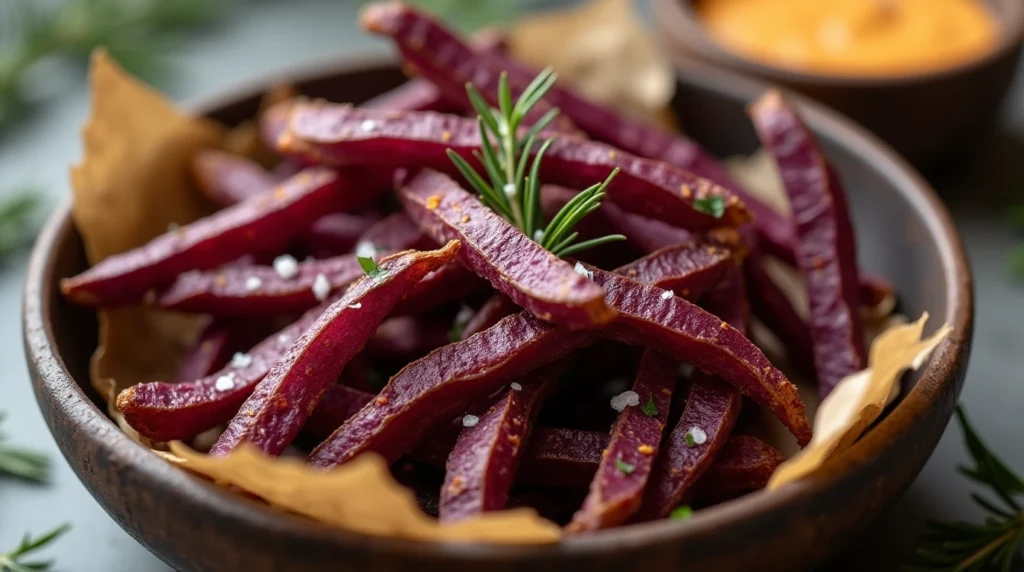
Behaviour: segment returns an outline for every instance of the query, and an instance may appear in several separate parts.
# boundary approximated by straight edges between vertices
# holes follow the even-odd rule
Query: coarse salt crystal
[[[245,287],[246,291],[254,291],[258,289],[262,286],[262,279],[257,276],[251,276],[246,279],[245,283]]]
[[[624,410],[628,406],[638,406],[640,402],[639,394],[637,392],[629,390],[631,391],[626,391],[612,398],[610,402],[612,408],[620,412]]]
[[[675,295],[670,291],[667,290],[661,294],[661,298],[665,300],[667,300],[673,297]]]
[[[476,426],[479,422],[479,417],[472,415],[465,415],[462,420],[463,427],[472,427]]]
[[[371,119],[366,119],[360,123],[360,128],[364,131],[368,132],[373,131],[376,127],[376,122]]]
[[[244,368],[249,366],[253,361],[251,356],[245,353],[240,352],[236,352],[233,356],[231,362],[232,367],[237,368]]]
[[[357,303],[350,304],[349,303],[348,308],[355,309],[360,309],[362,306],[361,302],[357,302]]]
[[[286,280],[294,278],[298,273],[298,261],[292,256],[287,254],[278,257],[274,260],[273,265],[274,270],[281,278]]]
[[[574,266],[574,271],[578,274],[590,280],[593,280],[593,272],[589,270],[581,263],[577,261]]]
[[[510,384],[510,388],[515,391],[521,391],[522,389],[522,385],[517,382],[513,382]]]
[[[331,285],[327,278],[323,273],[318,273],[312,286],[312,290],[317,300],[324,301],[330,293],[331,289]]]
[[[707,442],[707,436],[706,432],[697,426],[692,426],[689,430],[687,434],[691,437],[694,444],[697,445],[701,445]]]
[[[355,250],[356,257],[371,258],[377,255],[377,250],[375,246],[372,242],[363,240],[357,243]]]
[[[533,235],[533,239],[534,241],[539,243],[543,241],[545,234],[544,236],[544,231],[541,229],[536,229]]]
[[[292,341],[290,337],[286,334],[281,334],[277,337],[277,341],[282,344],[290,343]]]
[[[507,197],[514,197],[516,193],[516,189],[515,185],[511,183],[508,183],[503,186],[503,190]]]
[[[228,373],[228,374],[218,377],[215,382],[215,389],[218,391],[229,391],[235,387],[234,378],[235,377],[234,373]]]

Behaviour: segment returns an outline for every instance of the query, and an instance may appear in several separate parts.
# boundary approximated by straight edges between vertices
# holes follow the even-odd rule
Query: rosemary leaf
[[[50,561],[24,562],[23,558],[48,546],[68,531],[71,527],[67,522],[39,537],[34,539],[30,535],[26,534],[20,544],[14,549],[4,554],[0,554],[0,572],[22,572],[46,570],[50,570],[54,563]]]
[[[38,483],[48,480],[50,467],[48,458],[41,453],[8,445],[0,434],[0,475],[7,475]],[[0,413],[0,424],[4,420],[4,415]]]

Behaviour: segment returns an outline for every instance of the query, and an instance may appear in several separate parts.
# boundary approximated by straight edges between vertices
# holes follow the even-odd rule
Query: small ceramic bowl
[[[603,531],[543,547],[501,547],[471,544],[436,544],[352,534],[289,515],[229,493],[168,464],[124,435],[108,417],[98,396],[90,388],[87,363],[96,346],[95,313],[69,304],[59,295],[59,280],[86,269],[82,245],[66,205],[54,212],[36,244],[27,279],[24,314],[25,348],[39,405],[59,447],[78,476],[109,514],[141,543],[177,570],[264,572],[286,570],[379,572],[481,570],[489,572],[587,570],[789,571],[813,568],[855,540],[880,512],[903,492],[925,463],[950,418],[966,369],[972,329],[972,287],[968,266],[953,224],[934,192],[886,146],[836,114],[799,99],[799,105],[845,182],[853,189],[852,203],[863,265],[872,272],[892,280],[902,294],[908,315],[931,312],[930,330],[947,321],[954,333],[937,349],[929,365],[909,380],[907,394],[874,429],[812,478],[771,493],[760,492],[699,512],[690,521],[664,521]],[[743,107],[765,89],[765,85],[702,66],[680,68],[677,108],[690,132],[716,154],[751,152],[758,144]],[[286,77],[310,96],[358,102],[399,84],[403,79],[397,67],[387,60],[348,60],[343,63],[294,72]],[[255,115],[263,85],[230,91],[192,106],[194,111],[232,125]]]
[[[848,116],[882,138],[913,164],[921,168],[933,167],[937,162],[969,149],[992,123],[995,114],[1012,81],[1024,41],[1024,4],[1019,0],[982,0],[990,6],[1003,32],[997,48],[984,57],[950,68],[891,77],[851,77],[815,73],[783,68],[752,60],[728,50],[712,38],[702,24],[694,7],[698,0],[651,0],[654,19],[661,41],[674,58],[691,58],[760,78],[770,83],[785,86],[818,100]]]

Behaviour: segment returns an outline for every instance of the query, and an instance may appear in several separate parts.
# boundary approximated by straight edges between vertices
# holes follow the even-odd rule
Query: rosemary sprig
[[[175,35],[185,29],[212,22],[222,11],[228,0],[62,0],[58,2],[40,2],[36,0],[12,0],[0,4],[0,125],[12,118],[31,101],[28,77],[41,63],[58,59],[85,59],[94,48],[102,46],[131,73],[153,79],[167,72],[169,48]]]
[[[49,476],[49,459],[43,454],[33,451],[9,446],[4,443],[4,436],[0,433],[0,475],[8,475],[34,482],[45,482]],[[0,424],[6,416],[0,412]]]
[[[0,572],[34,572],[50,570],[55,562],[51,561],[44,561],[24,562],[23,558],[51,544],[70,529],[70,525],[65,523],[50,531],[38,538],[34,539],[28,534],[24,536],[18,547],[5,554],[0,554]]]
[[[533,156],[533,151],[541,132],[559,114],[557,109],[549,110],[524,133],[519,130],[528,114],[554,84],[558,76],[548,67],[539,74],[513,103],[511,90],[506,73],[501,73],[498,91],[499,108],[492,108],[472,84],[466,86],[468,97],[476,112],[481,139],[481,149],[474,152],[474,156],[484,167],[488,179],[480,175],[467,161],[450,149],[448,155],[464,177],[480,195],[484,203],[545,248],[558,256],[566,256],[606,243],[626,239],[623,235],[609,235],[577,243],[578,233],[572,230],[579,221],[599,207],[608,185],[619,171],[615,171],[603,182],[592,186],[577,194],[549,221],[545,223],[541,205],[539,170],[544,154],[553,140],[546,139]]]
[[[996,495],[996,500],[973,492],[971,498],[989,514],[982,524],[959,522],[933,522],[928,525],[929,531],[922,537],[927,545],[917,551],[921,564],[904,568],[909,572],[938,571],[961,572],[991,570],[1011,571],[1018,560],[1021,546],[1024,542],[1024,511],[1018,498],[1024,494],[1024,480],[1004,464],[984,443],[970,424],[962,407],[957,407],[957,418],[963,431],[966,445],[974,463],[973,467],[958,467],[961,473],[991,490]]]

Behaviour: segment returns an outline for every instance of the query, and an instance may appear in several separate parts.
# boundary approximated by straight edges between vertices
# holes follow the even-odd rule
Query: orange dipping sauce
[[[862,76],[888,76],[946,68],[982,57],[995,49],[1001,35],[998,22],[982,0],[702,0],[696,4],[697,11],[709,34],[725,47],[737,54],[766,64],[833,75]]]

